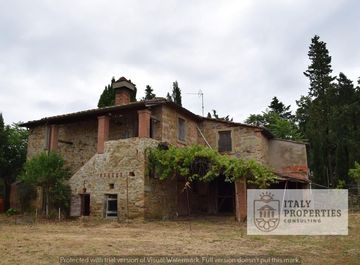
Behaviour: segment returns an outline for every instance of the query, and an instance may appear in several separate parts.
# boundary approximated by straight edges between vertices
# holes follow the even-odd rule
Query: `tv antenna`
[[[187,94],[192,95],[196,95],[200,97],[201,97],[201,102],[202,106],[201,104],[202,110],[202,116],[204,116],[204,95],[201,89],[196,93],[184,93]]]

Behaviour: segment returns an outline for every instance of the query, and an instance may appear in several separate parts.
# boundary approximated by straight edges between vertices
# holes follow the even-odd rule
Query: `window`
[[[185,120],[181,118],[179,118],[178,121],[178,139],[181,141],[185,141],[185,137],[186,133],[185,128]]]
[[[117,208],[118,210],[117,203],[118,203],[117,199],[117,195],[115,194],[107,194],[105,200],[106,198],[105,204],[106,202],[106,209],[105,215],[107,218],[112,217],[117,217],[118,215],[118,213]]]
[[[219,131],[218,144],[218,151],[221,152],[227,152],[232,151],[232,146],[231,131]]]

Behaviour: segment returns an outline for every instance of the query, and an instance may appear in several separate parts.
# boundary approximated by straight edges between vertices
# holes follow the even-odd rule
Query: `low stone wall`
[[[147,138],[130,138],[116,141],[109,141],[105,143],[105,150],[104,154],[96,154],[82,167],[73,175],[69,181],[73,195],[71,212],[73,216],[80,215],[80,209],[74,209],[79,206],[76,198],[81,194],[86,193],[90,194],[90,216],[104,217],[105,201],[106,194],[116,194],[118,198],[118,218],[129,218],[144,217],[145,201],[144,189],[145,163],[145,150],[150,147],[154,147],[158,145],[158,141]]]

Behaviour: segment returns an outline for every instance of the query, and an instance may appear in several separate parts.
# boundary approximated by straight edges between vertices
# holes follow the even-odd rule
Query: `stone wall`
[[[96,154],[77,172],[73,175],[69,181],[71,188],[73,197],[76,197],[85,192],[90,194],[91,216],[104,217],[104,200],[106,194],[116,194],[118,197],[118,218],[127,218],[144,217],[145,201],[144,189],[145,183],[144,177],[145,175],[145,150],[149,147],[157,147],[158,141],[146,138],[130,138],[116,141],[109,141],[105,143],[105,150],[104,154]],[[110,188],[110,184],[114,184],[114,188]]]
[[[82,166],[96,153],[97,137],[97,120],[93,119],[93,120],[82,121],[71,123],[59,125],[58,147],[58,151],[64,159],[66,164],[70,169],[73,174]]]
[[[239,158],[246,159],[254,159],[265,164],[267,163],[267,149],[268,141],[266,137],[256,128],[229,123],[209,120],[204,120],[200,127],[203,134],[207,141],[213,149],[218,150],[218,132],[227,130],[231,131],[232,139],[232,151],[226,153]],[[201,135],[199,135],[198,142],[203,145],[206,145],[205,141]]]
[[[32,128],[29,129],[29,134],[27,152],[27,159],[31,159],[34,156],[46,150],[46,135],[47,127],[48,126],[44,125],[43,126],[39,126]]]
[[[166,180],[160,180],[146,175],[145,180],[145,185],[144,189],[145,197],[145,218],[152,219],[167,219],[172,218],[176,215],[177,207],[177,186],[176,180],[171,178]]]
[[[162,141],[165,141],[173,145],[179,146],[183,146],[187,145],[196,144],[198,143],[198,139],[197,124],[193,119],[187,116],[183,115],[179,113],[173,109],[167,106],[163,105],[162,108],[161,122],[162,126],[161,125],[162,131]],[[180,141],[178,138],[178,119],[181,118],[185,120],[185,124],[186,128],[185,130],[186,134],[185,141]]]
[[[97,120],[88,120],[86,121],[82,121],[59,125],[58,146],[58,153],[64,158],[66,166],[70,169],[71,173],[75,172],[91,158],[96,153],[97,133]],[[42,125],[30,129],[30,133],[28,139],[27,160],[40,153],[48,150],[47,141],[47,135],[48,125]]]

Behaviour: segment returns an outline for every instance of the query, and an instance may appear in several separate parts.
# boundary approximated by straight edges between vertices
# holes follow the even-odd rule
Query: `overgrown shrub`
[[[71,190],[70,186],[61,182],[58,182],[51,188],[49,192],[50,196],[50,205],[56,210],[61,209],[62,213],[66,215],[66,217],[69,213],[70,208]]]
[[[6,214],[7,216],[11,216],[15,215],[19,213],[17,209],[11,208],[9,208],[6,212]]]
[[[51,209],[57,210],[59,208],[61,208],[68,211],[70,198],[70,189],[65,183],[70,176],[69,170],[65,166],[63,158],[57,153],[51,152],[49,153],[42,153],[34,157],[26,162],[23,174],[19,177],[25,184],[36,186],[40,186],[42,189],[46,206],[44,210],[48,217]]]

